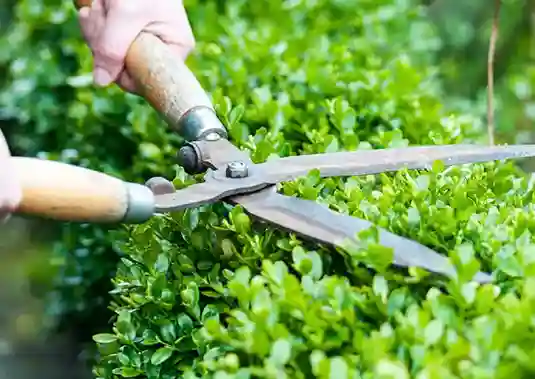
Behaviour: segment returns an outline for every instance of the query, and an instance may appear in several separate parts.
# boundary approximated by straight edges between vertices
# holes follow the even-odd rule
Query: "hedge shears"
[[[430,169],[435,161],[441,161],[447,166],[535,156],[535,145],[489,146],[461,145],[423,146],[389,149],[354,151],[285,157],[258,164],[253,163],[248,153],[240,149],[229,141],[226,129],[218,117],[207,94],[185,64],[176,60],[166,45],[153,35],[141,33],[130,47],[125,64],[127,70],[137,82],[143,96],[163,117],[171,128],[187,141],[178,152],[180,163],[189,174],[204,173],[204,181],[178,190],[165,178],[158,177],[148,180],[145,184],[129,183],[103,173],[64,163],[24,157],[13,157],[23,184],[23,201],[17,213],[74,222],[143,223],[153,216],[221,201],[234,205],[240,205],[252,216],[316,242],[344,248],[360,232],[373,226],[369,221],[336,212],[317,202],[283,195],[277,192],[277,184],[301,178],[316,169],[322,177],[343,177],[391,172],[403,169]],[[455,269],[446,257],[417,242],[378,228],[379,243],[393,250],[393,265],[400,267],[417,267],[442,275],[455,276]],[[478,272],[472,280],[489,283],[493,279],[488,273]]]

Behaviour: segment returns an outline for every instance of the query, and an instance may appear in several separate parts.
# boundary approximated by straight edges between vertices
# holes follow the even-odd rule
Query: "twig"
[[[487,64],[487,79],[488,83],[487,90],[487,127],[489,142],[490,145],[494,145],[495,141],[494,108],[494,61],[496,46],[498,35],[499,15],[501,3],[501,0],[495,0],[494,14],[490,39]]]

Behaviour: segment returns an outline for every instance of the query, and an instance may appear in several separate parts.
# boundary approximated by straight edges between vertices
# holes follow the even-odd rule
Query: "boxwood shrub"
[[[345,251],[311,243],[249,218],[242,209],[221,203],[157,217],[143,225],[126,228],[115,236],[124,253],[114,280],[110,308],[115,314],[111,327],[93,336],[101,352],[93,374],[99,378],[137,377],[142,378],[487,378],[528,377],[533,374],[531,319],[533,300],[533,179],[510,162],[493,162],[445,168],[439,162],[429,171],[408,171],[372,176],[320,179],[314,174],[281,186],[281,193],[316,200],[340,212],[360,217],[431,246],[451,258],[458,268],[459,277],[447,280],[416,270],[402,271],[392,268],[390,251],[376,247],[373,229],[359,236],[368,246],[360,251]],[[419,8],[403,2],[361,2],[358,6],[340,1],[277,2],[255,3],[237,1],[230,3],[200,2],[190,7],[200,45],[190,64],[209,91],[234,143],[249,151],[256,162],[288,155],[425,144],[438,144],[482,141],[481,121],[468,114],[457,114],[442,108],[440,87],[425,55],[435,42],[431,36],[419,48],[411,48],[409,29],[422,36],[427,29],[418,17]],[[497,282],[479,286],[469,280],[478,269],[492,271]],[[178,189],[199,180],[178,169],[172,177]]]
[[[144,224],[112,231],[101,227],[65,225],[56,254],[63,260],[50,313],[73,316],[100,330],[93,337],[100,352],[93,371],[96,378],[382,378],[478,378],[531,377],[535,368],[530,358],[533,350],[532,313],[535,283],[533,279],[533,179],[510,162],[493,162],[445,168],[438,163],[429,171],[408,171],[372,176],[320,179],[314,174],[280,186],[284,194],[317,200],[340,212],[364,218],[397,233],[418,240],[451,257],[461,275],[449,281],[417,270],[400,271],[391,267],[390,251],[376,247],[373,229],[360,235],[368,248],[349,251],[316,245],[249,218],[242,209],[221,203],[156,217]],[[268,1],[264,2],[185,1],[199,43],[188,63],[209,93],[235,144],[249,151],[256,162],[289,155],[427,144],[484,141],[482,121],[474,116],[445,109],[432,55],[440,43],[415,2],[390,0],[350,2],[336,0]],[[71,3],[66,0],[47,7],[37,0],[23,0],[16,5],[15,20],[1,44],[0,62],[9,75],[0,95],[6,129],[9,125],[14,146],[26,154],[39,154],[105,171],[137,182],[156,174],[171,177],[178,188],[197,182],[172,163],[181,138],[171,133],[144,101],[113,88],[96,91],[91,82],[91,59],[86,47],[81,43]],[[493,272],[497,283],[478,286],[468,279],[478,268]],[[113,317],[109,327],[91,324],[107,302]],[[112,275],[111,294],[104,292]]]
[[[342,1],[268,1],[257,4],[246,4],[242,1],[233,2],[185,0],[185,4],[198,41],[198,47],[188,62],[212,97],[219,113],[232,128],[232,138],[242,145],[257,146],[255,159],[263,160],[273,152],[286,154],[317,149],[336,150],[345,146],[349,148],[453,140],[473,129],[476,121],[466,117],[459,121],[440,121],[441,100],[427,95],[439,91],[438,82],[431,78],[435,69],[431,64],[440,42],[415,1],[361,1],[357,7]],[[96,89],[91,80],[91,54],[82,39],[71,0],[20,0],[5,14],[12,19],[2,25],[3,37],[0,41],[0,123],[16,154],[45,156],[107,172],[126,179],[141,182],[152,175],[173,176],[175,153],[181,141],[179,137],[169,132],[156,113],[141,99],[126,94],[114,87]],[[40,272],[35,272],[33,287],[46,296],[48,326],[68,327],[86,339],[108,320],[108,292],[118,259],[123,253],[104,227],[92,225],[56,224],[52,256],[48,262],[56,273],[52,283]],[[438,122],[456,130],[444,132]],[[244,111],[244,121],[231,126]],[[329,132],[337,124],[337,137]]]

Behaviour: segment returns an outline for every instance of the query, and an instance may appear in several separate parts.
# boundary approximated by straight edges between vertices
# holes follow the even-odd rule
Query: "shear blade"
[[[294,197],[285,196],[275,192],[274,188],[270,188],[251,194],[232,197],[230,202],[242,205],[248,213],[284,229],[291,231],[318,242],[337,246],[344,248],[348,240],[355,240],[356,234],[361,231],[369,229],[373,224],[368,221],[334,212],[326,207],[315,202]],[[455,276],[455,269],[448,259],[431,249],[419,243],[379,228],[379,244],[393,249],[394,257],[393,264],[399,267],[417,267],[425,269],[431,272],[451,277]],[[482,283],[492,282],[492,277],[488,274],[479,271],[472,280]]]
[[[306,175],[313,169],[318,169],[322,177],[337,177],[375,174],[403,169],[430,169],[435,161],[441,161],[447,166],[462,164],[477,163],[497,160],[526,158],[535,156],[535,145],[488,146],[464,145],[445,145],[441,146],[420,146],[403,148],[331,153],[285,157],[264,163],[253,165],[249,168],[250,175],[244,178],[236,179],[226,178],[224,167],[219,167],[216,171],[209,170],[206,175],[204,183],[195,184],[170,194],[156,195],[156,212],[160,213],[181,210],[215,202],[233,196],[250,193],[281,182],[293,180]],[[209,150],[206,155],[211,155]]]
[[[487,146],[465,145],[445,145],[443,146],[422,146],[402,148],[331,153],[295,156],[282,158],[267,162],[256,166],[259,171],[258,177],[271,184],[292,180],[308,174],[312,169],[319,169],[321,177],[337,177],[375,174],[403,169],[431,169],[434,162],[441,161],[447,166],[510,159],[517,159],[535,156],[535,145]]]

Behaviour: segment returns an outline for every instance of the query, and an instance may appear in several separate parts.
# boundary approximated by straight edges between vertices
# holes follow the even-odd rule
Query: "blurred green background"
[[[80,36],[70,1],[54,0],[0,0],[0,127],[8,135],[15,154],[33,155],[40,154],[130,178],[149,178],[155,167],[142,162],[146,156],[163,161],[171,156],[173,146],[156,158],[153,147],[158,145],[165,131],[140,131],[138,124],[155,116],[138,99],[125,95],[117,89],[97,90],[90,85],[91,62],[89,53]],[[105,229],[86,226],[61,225],[14,218],[0,233],[0,297],[0,379],[55,378],[84,378],[89,374],[86,358],[91,356],[90,336],[108,321],[106,294],[118,254]],[[421,24],[407,25],[411,45],[406,48],[435,69],[444,103],[453,108],[486,117],[487,54],[494,2],[487,0],[420,0],[427,10]],[[496,133],[498,142],[526,143],[535,141],[535,130],[532,126],[535,118],[535,0],[503,0],[502,4],[495,70]],[[393,8],[418,0],[377,1],[391,4]],[[187,8],[193,10],[197,1],[186,1]],[[194,31],[204,26],[192,22]],[[394,43],[398,36],[387,36]],[[202,20],[202,15],[196,15],[195,19]],[[77,134],[82,129],[91,131]],[[121,154],[110,154],[117,149]]]

